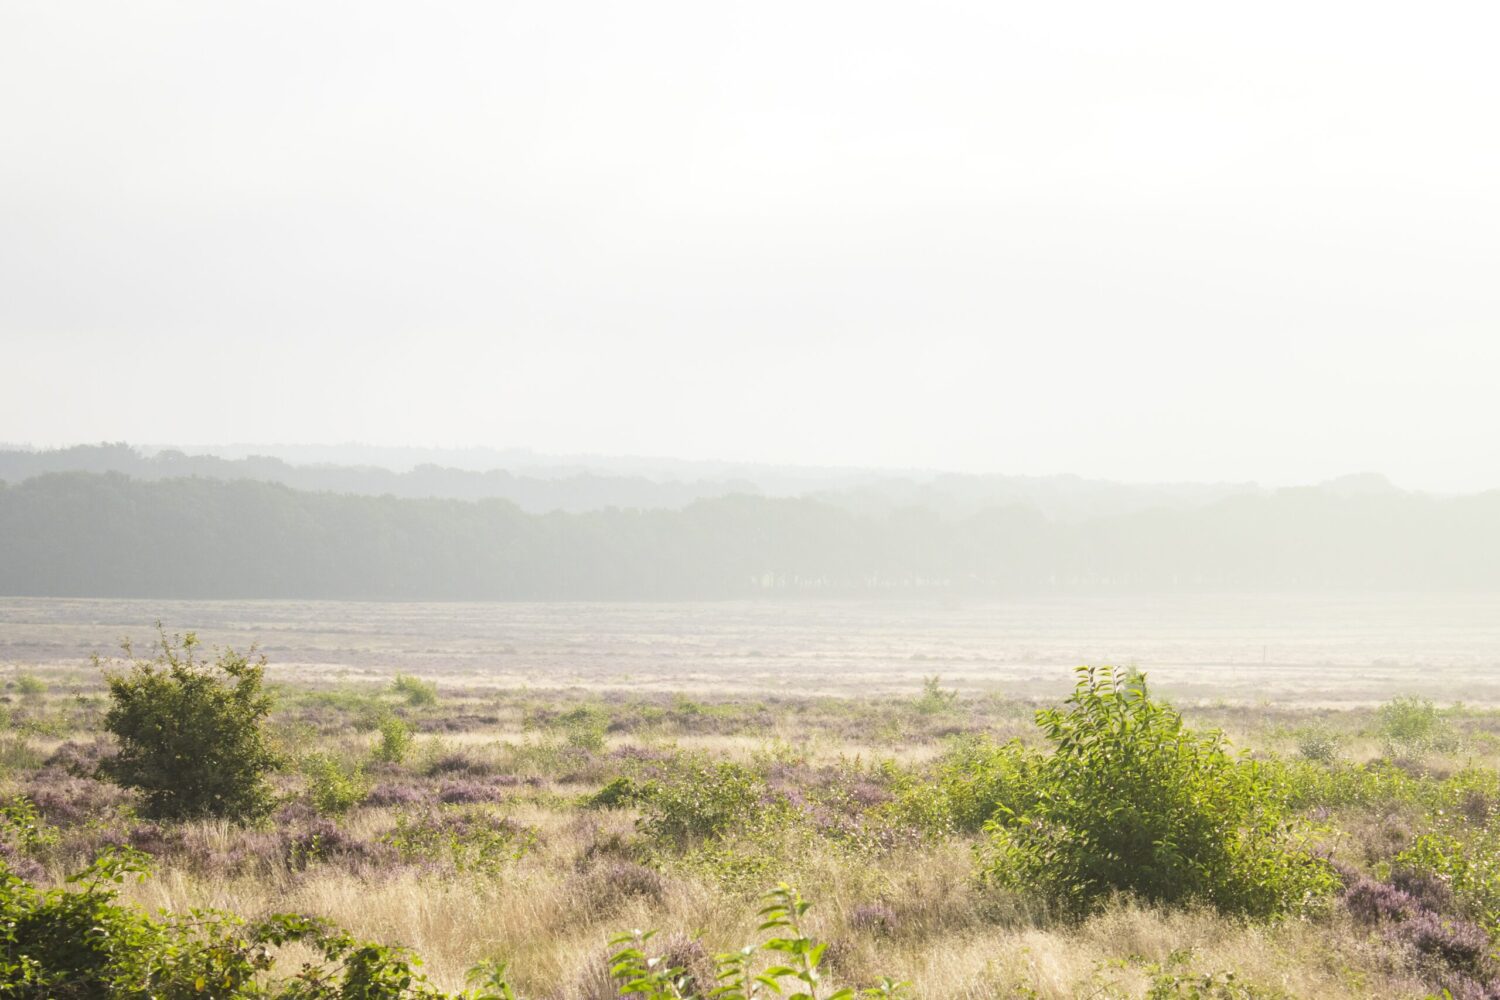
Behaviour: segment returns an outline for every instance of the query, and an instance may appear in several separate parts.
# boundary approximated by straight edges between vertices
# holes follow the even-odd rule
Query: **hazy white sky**
[[[1308,481],[1352,470],[1381,469],[1402,485],[1450,490],[1500,486],[1500,112],[1499,7],[1491,3],[684,3],[96,2],[6,0],[0,25],[0,441],[262,441],[524,446],[545,450],[1169,479]]]

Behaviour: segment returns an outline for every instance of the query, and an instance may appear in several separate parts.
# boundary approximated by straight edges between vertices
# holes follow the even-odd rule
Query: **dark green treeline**
[[[0,489],[0,592],[8,595],[253,598],[492,599],[659,599],[732,598],[771,594],[973,593],[978,594],[1184,590],[1500,590],[1500,492],[1448,499],[1403,492],[1348,496],[1312,488],[1227,499],[1190,510],[1163,509],[1077,522],[1054,522],[1027,506],[998,507],[960,518],[946,518],[918,508],[868,516],[814,500],[734,496],[696,501],[683,509],[531,514],[504,500],[404,499],[305,492],[272,483],[202,479],[137,480],[118,474],[69,473],[44,474]]]

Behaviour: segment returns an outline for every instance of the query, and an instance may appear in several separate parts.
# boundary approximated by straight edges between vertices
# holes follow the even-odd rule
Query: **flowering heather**
[[[64,742],[43,761],[44,767],[60,769],[78,777],[91,778],[98,775],[101,765],[118,753],[113,741],[100,736],[87,741],[69,740]]]
[[[412,781],[385,781],[375,785],[366,796],[365,805],[380,807],[406,807],[430,803],[435,799],[435,790],[431,783]]]
[[[451,804],[498,802],[505,798],[508,790],[520,784],[519,779],[512,775],[494,775],[482,780],[465,779],[443,782],[438,792],[438,798],[442,803]]]
[[[1376,923],[1382,921],[1402,921],[1424,911],[1419,903],[1410,894],[1387,883],[1363,876],[1357,876],[1342,892],[1342,901],[1352,916],[1366,923]]]
[[[102,820],[116,813],[122,808],[138,801],[139,796],[114,784],[89,778],[76,777],[60,768],[48,766],[35,773],[26,786],[26,792],[46,821],[58,826],[76,826],[91,821]]]
[[[1392,928],[1390,932],[1409,942],[1422,954],[1437,960],[1455,971],[1487,978],[1490,949],[1489,938],[1481,928],[1472,922],[1441,916],[1426,910],[1421,910]]]

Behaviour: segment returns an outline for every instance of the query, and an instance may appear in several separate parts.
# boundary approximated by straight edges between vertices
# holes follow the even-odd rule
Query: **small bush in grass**
[[[586,799],[584,804],[586,808],[605,809],[628,808],[637,801],[638,791],[635,784],[630,778],[622,776],[613,779],[594,794]]]
[[[450,805],[398,816],[395,828],[381,838],[395,849],[403,861],[409,863],[432,862],[450,864],[456,871],[493,874],[523,856],[536,845],[536,836],[532,830],[481,807]]]
[[[145,877],[145,859],[136,852],[116,849],[69,878],[70,887],[40,890],[0,869],[0,996],[76,1000],[111,997],[211,998],[226,1000],[515,1000],[503,981],[462,997],[437,990],[415,968],[420,962],[406,950],[358,940],[322,920],[285,913],[250,923],[225,912],[199,910],[180,916],[154,916],[119,901],[117,886],[132,877]],[[310,959],[292,976],[275,970],[279,946],[300,942],[311,952]]]
[[[684,755],[661,775],[637,785],[634,799],[643,812],[642,826],[653,836],[664,840],[679,841],[716,836],[744,822],[756,807],[764,790],[763,782],[748,768],[730,761],[712,762],[696,755]]]
[[[1443,748],[1451,744],[1445,721],[1433,702],[1427,699],[1413,696],[1395,697],[1377,709],[1378,731],[1385,756],[1393,760],[1415,760],[1434,750]]]
[[[577,749],[593,752],[603,750],[609,716],[602,708],[592,705],[583,705],[564,713],[552,723],[552,727],[560,732],[568,745]]]
[[[410,727],[401,719],[394,715],[386,715],[380,720],[379,727],[380,739],[375,747],[372,755],[375,760],[384,763],[398,764],[404,762],[411,749],[413,741]]]
[[[1331,764],[1338,759],[1340,744],[1338,736],[1327,728],[1315,726],[1303,729],[1297,735],[1297,748],[1299,756],[1303,759],[1314,763]]]
[[[35,675],[27,673],[22,673],[16,676],[15,684],[17,692],[23,697],[33,699],[39,698],[47,692],[47,684]]]
[[[392,682],[391,687],[392,693],[400,697],[411,707],[421,707],[435,705],[438,699],[436,684],[410,675],[398,674]]]
[[[944,689],[941,685],[941,677],[937,675],[924,677],[922,694],[916,699],[914,706],[920,714],[936,714],[948,711],[953,707],[957,699],[957,691]]]
[[[22,853],[30,853],[56,844],[59,838],[57,832],[47,823],[34,802],[21,794],[0,802],[0,839],[7,842]]]
[[[302,770],[309,780],[309,792],[317,812],[326,815],[341,815],[362,802],[368,793],[370,785],[359,769],[350,767],[331,755],[323,753],[313,753],[302,759]]]
[[[195,634],[170,639],[162,630],[154,659],[136,660],[130,669],[106,675],[111,704],[103,724],[118,740],[119,752],[103,764],[103,772],[119,784],[142,791],[147,815],[160,818],[219,817],[248,819],[266,815],[273,801],[266,777],[280,762],[270,746],[264,724],[272,703],[263,689],[264,659],[254,660],[226,648],[210,663],[197,659]]]
[[[1119,677],[1109,668],[1081,668],[1078,686],[1064,708],[1038,712],[1038,721],[1054,751],[1036,763],[1034,796],[1022,814],[1002,815],[990,824],[993,835],[988,873],[993,880],[1023,890],[1038,890],[1069,911],[1086,912],[1115,892],[1130,892],[1155,903],[1202,901],[1228,912],[1270,917],[1295,910],[1314,895],[1332,891],[1335,877],[1327,865],[1291,844],[1281,802],[1257,764],[1229,754],[1221,733],[1188,730],[1175,710],[1150,698],[1143,676]]]

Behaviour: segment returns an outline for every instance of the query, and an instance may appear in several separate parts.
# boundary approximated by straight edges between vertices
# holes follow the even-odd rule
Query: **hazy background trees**
[[[660,599],[929,592],[996,594],[1093,591],[1490,589],[1500,586],[1500,491],[1453,498],[1344,485],[1235,493],[1186,506],[1163,505],[1084,517],[1051,515],[1030,502],[1000,502],[963,514],[910,505],[864,511],[821,497],[771,497],[741,493],[698,499],[678,508],[607,507],[536,514],[504,499],[405,498],[301,490],[253,479],[138,479],[118,473],[48,472],[0,488],[0,592],[10,595],[432,599]]]

